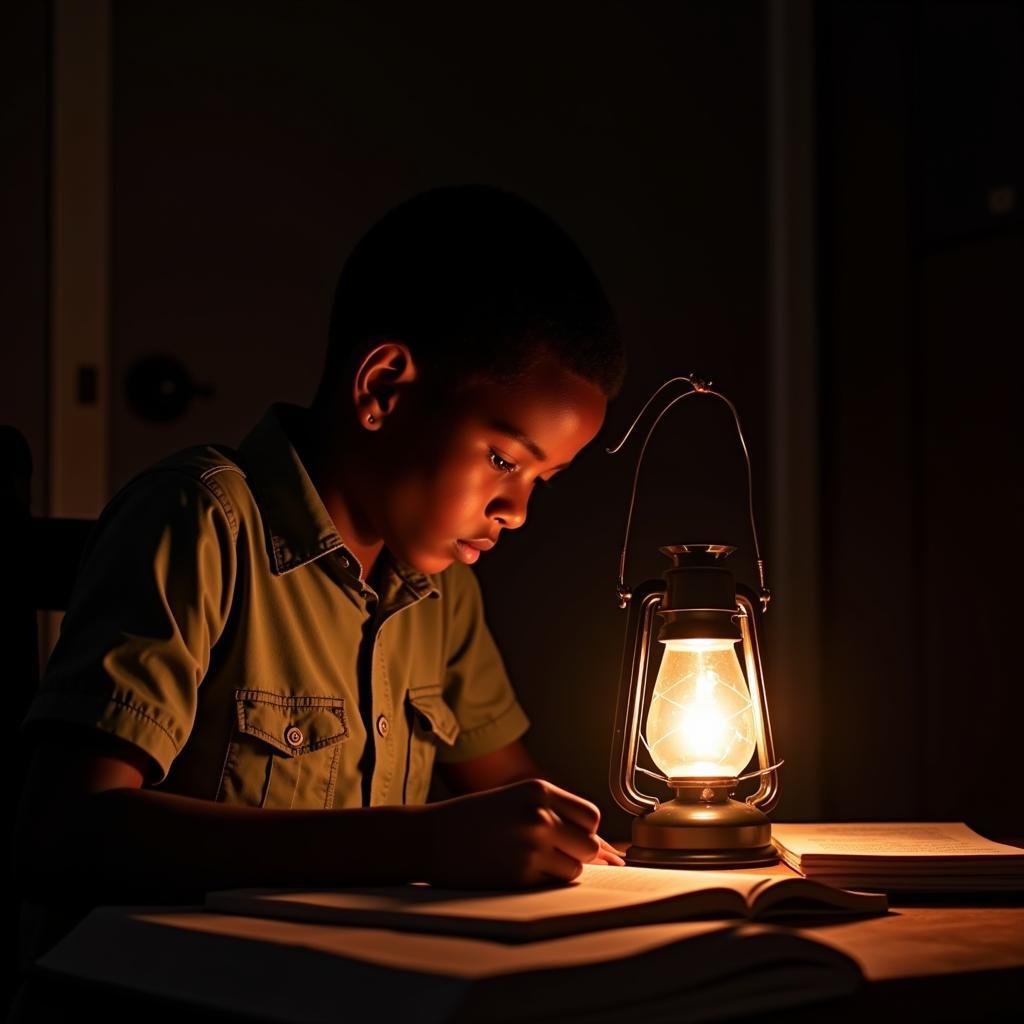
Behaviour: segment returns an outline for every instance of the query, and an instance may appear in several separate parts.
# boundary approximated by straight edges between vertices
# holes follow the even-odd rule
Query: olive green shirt
[[[280,402],[272,406],[235,452],[214,445],[185,449],[139,475],[117,493],[101,515],[87,547],[59,639],[21,730],[30,733],[58,720],[112,733],[147,752],[160,772],[146,782],[163,790],[223,802],[273,808],[336,808],[425,801],[434,761],[465,761],[494,751],[518,738],[528,726],[484,618],[480,589],[473,570],[459,562],[431,577],[397,561],[385,546],[369,580],[337,531],[292,442],[308,425],[307,410]]]

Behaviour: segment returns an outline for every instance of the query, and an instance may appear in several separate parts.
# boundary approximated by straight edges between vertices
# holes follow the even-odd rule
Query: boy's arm
[[[542,772],[521,740],[516,740],[498,750],[467,761],[442,763],[437,766],[446,786],[454,792],[462,794],[479,792],[522,780],[542,777]],[[592,859],[596,862],[621,865],[625,862],[615,848],[601,837],[596,836],[599,847]]]
[[[460,762],[440,762],[437,766],[439,774],[450,791],[460,794],[478,792],[526,779],[540,777],[541,770],[528,751],[522,740],[516,740],[488,754]]]
[[[192,798],[145,788],[145,781],[160,775],[160,768],[143,750],[113,736],[69,727],[55,730],[35,744],[15,826],[14,865],[25,899],[42,904],[68,898],[87,903],[200,900],[209,889],[249,885],[341,881],[406,881],[413,872],[412,860],[387,855],[408,846],[410,819],[391,815],[368,815],[360,838],[338,834],[339,846],[333,846],[329,812],[277,812]]]
[[[599,812],[592,804],[552,785],[535,779],[426,806],[390,806],[345,810],[279,811],[215,802],[144,788],[144,779],[159,768],[141,750],[108,735],[69,731],[39,740],[34,750],[15,828],[14,869],[23,898],[38,904],[74,904],[198,901],[211,889],[252,886],[344,885],[425,881],[463,887],[516,887],[572,879],[595,854]]]

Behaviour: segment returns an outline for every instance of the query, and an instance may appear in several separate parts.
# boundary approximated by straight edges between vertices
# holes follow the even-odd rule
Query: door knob
[[[175,357],[163,354],[151,354],[136,361],[127,371],[125,384],[127,401],[133,412],[141,418],[153,422],[167,422],[181,417],[197,397],[208,397],[214,393],[213,385],[197,383],[183,363]]]

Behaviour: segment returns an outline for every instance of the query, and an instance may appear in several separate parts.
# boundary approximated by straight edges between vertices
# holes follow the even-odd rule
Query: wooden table
[[[930,1021],[1020,1021],[1024,1015],[1024,895],[990,896],[890,897],[892,912],[886,917],[831,922],[795,929],[846,953],[859,963],[869,983],[854,996],[735,1020],[801,1024],[826,1020],[831,1024],[868,1020],[872,1014],[899,1014]],[[193,1005],[127,994],[122,990],[70,980],[36,968],[10,1020],[19,1022],[70,1019],[88,1008],[102,1014],[106,1024],[144,1019],[149,1024],[181,1020],[185,1014],[190,1024],[219,1020],[252,1020],[220,1013],[212,1014]],[[782,865],[758,873],[793,874]]]

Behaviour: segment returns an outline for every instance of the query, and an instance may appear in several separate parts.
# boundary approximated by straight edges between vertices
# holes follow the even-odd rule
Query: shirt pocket
[[[458,720],[444,698],[439,683],[411,688],[407,691],[406,704],[409,721],[409,743],[406,775],[403,790],[403,803],[419,804],[424,802],[428,793],[435,754],[439,744],[450,746],[454,744],[460,731]]]
[[[223,802],[278,809],[332,808],[342,743],[349,735],[344,698],[330,696],[282,694],[259,690],[239,689],[235,691],[236,721],[226,754],[216,799]]]

